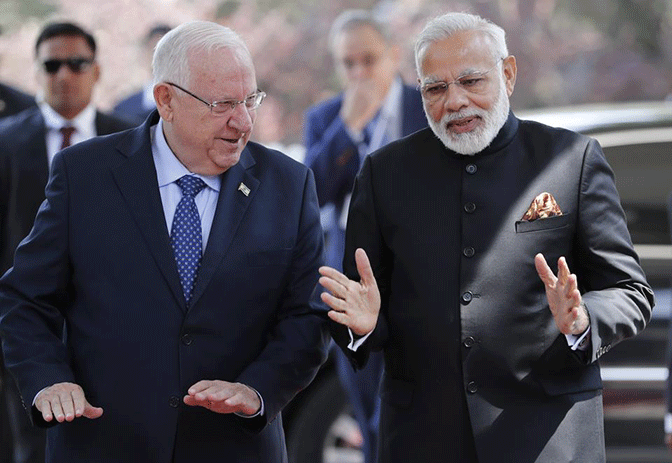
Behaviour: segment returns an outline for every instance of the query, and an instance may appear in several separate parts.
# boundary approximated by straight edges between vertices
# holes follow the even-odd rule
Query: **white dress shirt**
[[[54,156],[60,149],[63,137],[60,129],[67,126],[73,127],[76,129],[71,138],[71,144],[79,143],[94,137],[97,135],[95,124],[96,109],[93,105],[89,105],[74,118],[70,120],[65,119],[46,103],[41,101],[39,108],[44,118],[46,129],[46,142],[48,161],[50,166]]]

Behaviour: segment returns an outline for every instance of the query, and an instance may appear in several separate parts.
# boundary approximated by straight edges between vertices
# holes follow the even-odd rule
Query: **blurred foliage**
[[[149,27],[158,21],[174,24],[193,19],[213,20],[233,28],[244,38],[253,54],[259,85],[269,96],[258,113],[254,137],[263,142],[301,143],[303,113],[310,106],[338,92],[340,86],[327,45],[327,34],[335,17],[345,8],[371,8],[384,20],[389,22],[395,39],[405,52],[402,75],[409,82],[415,82],[412,49],[414,38],[429,18],[448,11],[471,11],[489,19],[506,29],[510,52],[517,57],[518,77],[511,104],[514,109],[608,101],[665,99],[672,89],[672,0],[338,0],[331,2],[306,0],[0,0],[0,25],[5,31],[0,38],[3,79],[33,92],[37,90],[30,76],[32,43],[44,22],[55,17],[71,19],[93,30],[100,43],[103,77],[98,85],[96,103],[104,109],[111,107],[115,101],[139,87],[147,78],[147,63],[141,62],[138,44]]]

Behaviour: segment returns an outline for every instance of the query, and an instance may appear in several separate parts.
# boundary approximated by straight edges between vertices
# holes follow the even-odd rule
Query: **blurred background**
[[[664,100],[672,88],[672,0],[481,0],[461,1],[409,0],[338,0],[327,2],[307,0],[70,0],[0,0],[0,80],[31,93],[35,92],[33,48],[37,34],[44,23],[51,20],[72,20],[91,30],[98,41],[102,78],[96,89],[95,103],[104,110],[110,109],[123,97],[140,88],[149,75],[149,68],[142,50],[142,41],[149,28],[158,23],[174,25],[193,19],[213,20],[233,28],[246,40],[254,56],[259,86],[270,95],[260,110],[254,136],[255,140],[300,151],[303,112],[311,105],[337,92],[339,87],[327,45],[327,32],[335,16],[345,8],[371,8],[392,24],[395,38],[406,51],[404,78],[409,82],[415,82],[412,54],[413,39],[428,18],[450,10],[475,12],[492,20],[507,31],[510,50],[517,58],[519,70],[518,81],[512,100],[513,110],[571,104],[609,101]]]

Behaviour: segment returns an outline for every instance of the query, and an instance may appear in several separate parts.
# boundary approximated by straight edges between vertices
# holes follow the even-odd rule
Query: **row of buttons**
[[[461,299],[462,304],[465,305],[469,304],[473,298],[473,294],[471,291],[467,291],[462,294]],[[471,381],[467,385],[467,392],[474,395],[478,390],[477,382]],[[467,202],[464,206],[464,211],[470,214],[476,212],[476,205],[472,202]],[[470,348],[475,345],[476,341],[474,337],[469,336],[464,339],[463,344],[466,348]],[[473,257],[475,253],[475,249],[472,247],[465,247],[462,254],[466,257]],[[474,164],[468,164],[465,168],[466,173],[474,175],[477,171],[477,166]]]

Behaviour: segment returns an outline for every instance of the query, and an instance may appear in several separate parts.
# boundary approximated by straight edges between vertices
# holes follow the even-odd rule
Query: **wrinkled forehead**
[[[494,46],[492,39],[485,33],[478,31],[457,31],[450,36],[428,44],[421,53],[421,65],[419,77],[423,80],[430,77],[444,79],[449,78],[453,79],[466,75],[486,71],[495,63]]]
[[[241,87],[244,93],[250,93],[255,91],[257,87],[255,69],[249,54],[229,48],[221,48],[211,51],[201,51],[190,54],[189,58],[190,80],[192,85],[197,86],[204,85],[218,87]]]

